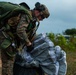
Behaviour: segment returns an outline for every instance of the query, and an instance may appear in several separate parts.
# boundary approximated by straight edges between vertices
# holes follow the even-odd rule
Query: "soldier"
[[[0,2],[0,37],[1,35],[0,39],[0,41],[1,39],[0,44],[2,64],[2,75],[12,75],[12,65],[14,60],[13,60],[15,56],[15,52],[16,54],[17,50],[20,50],[20,47],[24,45],[26,45],[27,49],[27,52],[30,52],[33,48],[32,42],[34,37],[35,37],[36,33],[36,31],[39,25],[39,21],[43,21],[42,20],[49,17],[49,15],[50,15],[48,10],[46,6],[42,4],[41,5],[38,1],[35,5],[35,8],[33,10],[29,10],[29,8],[26,3],[23,3],[25,2],[19,4],[18,6],[18,4],[14,4],[9,2]],[[36,25],[36,22],[38,22],[38,25]]]

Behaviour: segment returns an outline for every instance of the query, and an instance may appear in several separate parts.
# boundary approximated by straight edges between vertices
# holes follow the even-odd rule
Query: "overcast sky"
[[[7,1],[15,3],[25,2],[29,5],[31,9],[33,9],[36,2],[39,2],[44,4],[48,7],[50,14],[51,14],[49,18],[42,21],[38,30],[37,33],[45,33],[50,32],[57,33],[61,33],[67,29],[70,28],[75,28],[76,26],[76,0],[0,0],[1,1]]]

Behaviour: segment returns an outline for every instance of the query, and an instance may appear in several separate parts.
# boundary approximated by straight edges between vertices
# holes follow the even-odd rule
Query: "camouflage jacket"
[[[30,11],[23,7],[19,5],[10,3],[8,2],[0,2],[0,9],[1,7],[0,11],[1,9],[0,14],[0,23],[5,23],[5,25],[8,25],[10,29],[9,30],[14,34],[15,34],[22,40],[26,43],[28,43],[30,38],[32,37],[32,33],[33,33],[36,26],[36,21],[33,22],[32,20],[32,16],[30,12]]]

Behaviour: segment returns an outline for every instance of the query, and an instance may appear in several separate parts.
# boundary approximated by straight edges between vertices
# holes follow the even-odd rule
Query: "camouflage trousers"
[[[9,56],[7,56],[7,54],[2,50],[0,50],[1,51],[1,55],[2,67],[2,75],[13,75],[13,68],[14,58],[9,58]],[[10,49],[10,48],[9,47],[9,49]]]
[[[0,48],[1,58],[0,56],[2,63],[2,74],[0,75],[13,75],[13,66],[14,58],[15,57],[11,58],[6,54],[6,50],[10,51],[11,49],[12,51],[12,47],[10,46],[6,49],[5,50]],[[0,46],[1,44],[5,38],[2,34],[0,31]]]

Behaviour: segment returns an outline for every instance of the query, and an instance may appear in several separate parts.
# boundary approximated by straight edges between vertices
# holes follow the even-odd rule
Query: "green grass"
[[[75,52],[69,51],[65,52],[67,53],[67,74],[65,75],[76,75],[76,50]]]

